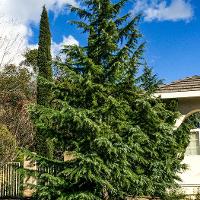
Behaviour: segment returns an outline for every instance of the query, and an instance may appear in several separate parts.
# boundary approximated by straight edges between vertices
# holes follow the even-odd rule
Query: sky
[[[143,35],[143,39],[146,43],[145,55],[144,56],[147,61],[159,78],[164,79],[166,83],[189,76],[200,75],[200,0],[129,0],[123,11],[124,13],[131,12],[133,17],[141,12],[143,16],[139,25],[140,30]],[[81,34],[81,30],[69,24],[69,20],[73,19],[77,19],[77,16],[69,11],[66,6],[66,2],[81,8],[81,0],[0,0],[0,65],[11,62],[18,64],[23,59],[22,55],[26,48],[36,48],[37,46],[39,31],[39,23],[42,6],[45,4],[48,10],[52,36],[52,54],[56,55],[64,44],[86,45],[86,35]]]

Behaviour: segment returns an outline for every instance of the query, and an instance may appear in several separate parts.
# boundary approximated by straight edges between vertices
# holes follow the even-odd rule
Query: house
[[[200,112],[200,76],[191,76],[193,77],[188,77],[182,80],[179,80],[166,85],[162,85],[156,93],[155,96],[159,96],[163,99],[177,99],[178,103],[178,109],[181,115],[176,121],[175,128],[178,128],[182,124],[185,119],[194,113]],[[180,175],[182,181],[180,184],[185,192],[185,193],[189,194],[193,194],[200,186],[200,128],[191,130],[190,138],[190,142],[187,148],[183,162],[188,165],[188,169],[184,173]]]

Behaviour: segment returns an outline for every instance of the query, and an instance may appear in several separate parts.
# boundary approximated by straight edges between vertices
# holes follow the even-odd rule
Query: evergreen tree
[[[141,36],[137,28],[140,17],[130,18],[130,13],[121,17],[120,12],[127,0],[121,0],[115,4],[108,0],[84,0],[83,9],[71,7],[72,11],[76,12],[83,20],[71,22],[82,28],[84,32],[88,32],[88,43],[87,47],[73,46],[66,46],[63,52],[66,56],[65,62],[57,62],[60,72],[60,76],[53,86],[53,97],[50,106],[38,105],[31,108],[32,118],[38,129],[48,137],[56,138],[59,143],[60,151],[72,152],[71,160],[65,161],[54,159],[47,159],[38,155],[33,155],[40,167],[53,169],[45,173],[40,171],[37,175],[39,181],[36,187],[35,199],[98,200],[121,200],[130,195],[135,196],[145,195],[158,196],[164,195],[167,190],[176,186],[177,173],[182,169],[180,154],[184,150],[178,147],[184,143],[181,133],[177,136],[173,131],[173,127],[177,114],[166,109],[164,105],[160,100],[156,99],[137,86],[136,75],[142,59],[144,44],[140,44]]]
[[[159,85],[163,84],[162,80],[159,80],[156,74],[153,74],[153,72],[152,68],[148,67],[149,66],[145,63],[143,71],[143,73],[139,78],[140,87],[144,89],[146,91],[150,93],[153,93],[158,89]]]
[[[44,5],[43,9],[40,22],[40,33],[39,38],[38,51],[35,51],[29,52],[27,59],[28,62],[34,62],[34,56],[37,55],[37,68],[38,72],[37,83],[37,104],[41,105],[45,105],[48,106],[52,95],[51,94],[51,89],[49,83],[49,82],[53,80],[52,75],[52,71],[51,44],[51,36],[49,24],[48,15],[48,14],[46,9]],[[54,149],[52,140],[51,140],[47,137],[45,137],[43,132],[37,129],[36,138],[36,151],[41,153],[42,155],[46,155],[49,157],[53,157],[53,153]],[[31,58],[32,60],[29,59]]]
[[[46,9],[44,5],[43,9],[40,22],[40,31],[38,49],[37,61],[38,73],[38,78],[37,97],[37,103],[41,105],[44,105],[49,102],[48,101],[50,95],[50,91],[47,86],[46,87],[44,83],[46,79],[46,81],[51,81],[52,79],[52,70],[51,63],[52,65],[51,50],[51,35],[49,25],[48,14]]]

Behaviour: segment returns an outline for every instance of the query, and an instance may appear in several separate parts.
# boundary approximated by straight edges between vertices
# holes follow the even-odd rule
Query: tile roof
[[[187,77],[184,79],[175,81],[169,84],[165,85],[161,85],[158,90],[157,92],[160,93],[164,93],[177,92],[181,92],[196,91],[200,91],[200,76],[199,76],[195,75],[197,76]]]

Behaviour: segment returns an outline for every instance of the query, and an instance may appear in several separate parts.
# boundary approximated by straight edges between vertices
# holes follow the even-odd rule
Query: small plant
[[[169,193],[167,195],[162,198],[162,200],[186,200],[187,198],[186,199],[186,194],[180,189],[176,190],[178,189],[174,190],[176,189],[169,191]]]

